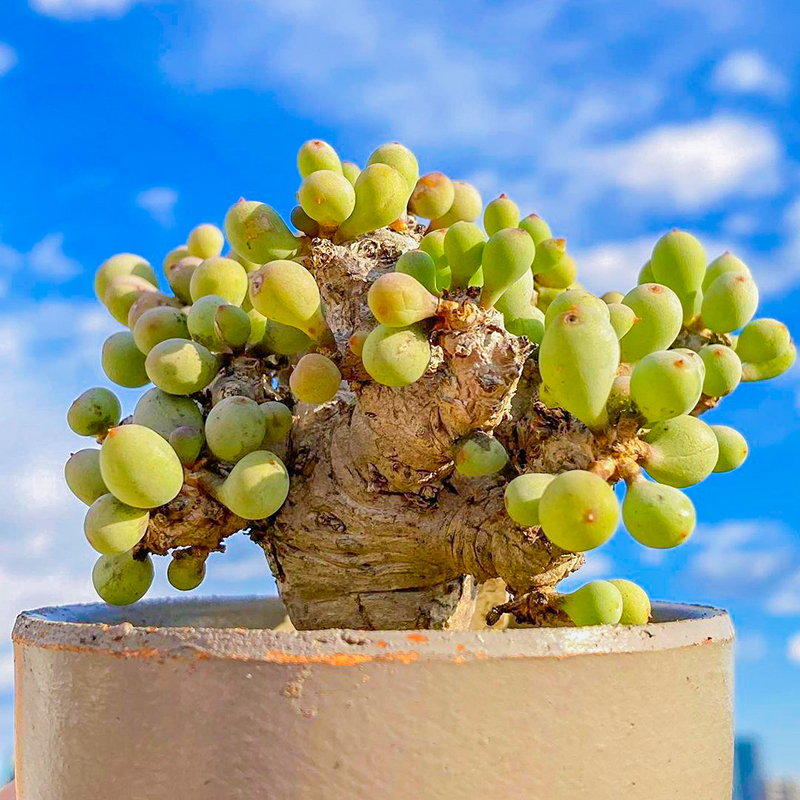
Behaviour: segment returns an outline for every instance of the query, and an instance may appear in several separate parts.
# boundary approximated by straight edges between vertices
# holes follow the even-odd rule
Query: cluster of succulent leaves
[[[708,263],[701,243],[690,234],[675,229],[660,238],[632,291],[595,296],[576,283],[576,263],[540,215],[522,217],[516,204],[504,194],[484,207],[476,187],[435,172],[419,177],[416,157],[398,142],[378,147],[363,170],[339,157],[329,144],[317,140],[304,143],[297,158],[302,181],[291,218],[295,233],[270,205],[242,199],[228,210],[223,231],[208,223],[193,229],[186,244],[168,253],[162,265],[172,294],[161,293],[155,272],[144,258],[128,253],[111,256],[98,270],[94,286],[99,299],[124,328],[103,345],[102,366],[110,381],[128,388],[152,384],[123,423],[118,399],[108,388],[91,388],[72,403],[67,419],[73,430],[102,444],[73,454],[66,466],[67,484],[89,508],[85,524],[86,539],[101,554],[92,574],[97,591],[108,603],[127,604],[144,596],[153,579],[153,565],[143,542],[151,511],[172,502],[197,464],[218,464],[222,477],[206,489],[242,520],[260,520],[277,513],[289,492],[289,472],[273,449],[291,434],[293,407],[232,395],[211,403],[209,388],[231,358],[241,354],[289,357],[292,367],[289,383],[294,402],[323,404],[333,400],[342,386],[341,363],[314,275],[302,261],[311,241],[320,238],[343,244],[386,226],[405,231],[419,217],[430,221],[417,249],[406,252],[370,286],[367,299],[376,324],[369,330],[352,331],[349,347],[371,380],[400,392],[424,376],[431,362],[431,331],[452,308],[472,304],[481,312],[499,311],[507,333],[529,340],[540,377],[539,401],[549,408],[564,410],[600,438],[625,424],[635,432],[612,475],[575,469],[556,474],[522,473],[509,481],[504,495],[510,523],[540,528],[553,543],[569,551],[584,552],[603,545],[618,528],[620,509],[611,483],[622,478],[628,486],[621,511],[626,530],[645,547],[672,548],[685,541],[695,526],[694,506],[681,489],[739,466],[747,456],[747,443],[736,429],[703,423],[698,415],[745,382],[774,378],[792,366],[796,352],[785,325],[773,319],[754,319],[759,291],[746,265],[729,252]],[[552,602],[577,624],[647,622],[651,608],[643,590],[627,581],[594,581],[569,595],[555,595]],[[504,470],[508,461],[504,446],[489,433],[478,431],[457,443],[452,467],[464,476],[479,477]],[[202,582],[208,553],[175,549],[167,576],[176,589],[191,590]]]

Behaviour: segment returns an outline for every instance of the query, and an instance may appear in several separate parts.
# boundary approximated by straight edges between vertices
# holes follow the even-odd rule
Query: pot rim
[[[17,618],[12,637],[16,644],[72,652],[140,658],[219,659],[301,665],[320,663],[336,666],[351,666],[376,661],[410,663],[420,660],[466,661],[514,658],[560,658],[582,655],[657,651],[731,641],[735,635],[728,612],[710,606],[663,602],[653,602],[655,621],[641,626],[606,625],[577,628],[515,628],[473,631],[421,630],[368,631],[333,629],[310,631],[275,631],[270,628],[280,620],[283,607],[277,596],[206,597],[147,600],[128,607],[114,607],[99,603],[46,607],[23,612]],[[247,627],[213,625],[223,617],[249,623]],[[183,624],[163,624],[164,616]]]

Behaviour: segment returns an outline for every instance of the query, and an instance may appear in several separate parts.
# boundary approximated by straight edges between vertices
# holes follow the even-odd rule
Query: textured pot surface
[[[153,601],[122,609],[96,605],[41,609],[20,615],[15,628],[18,786],[21,800],[230,800],[268,798],[275,800],[507,798],[515,800],[730,800],[732,761],[732,627],[727,613],[704,607],[655,603],[655,622],[646,626],[478,631],[354,631],[278,632],[269,630],[284,618],[279,600],[246,598]]]

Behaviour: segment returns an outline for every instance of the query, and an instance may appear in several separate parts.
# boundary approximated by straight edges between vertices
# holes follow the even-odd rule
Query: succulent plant
[[[68,486],[88,508],[85,529],[88,542],[101,554],[93,573],[96,590],[109,604],[133,603],[145,594],[154,576],[151,555],[172,555],[167,578],[180,591],[201,584],[210,553],[223,551],[226,538],[244,530],[263,551],[296,627],[404,628],[468,626],[480,585],[504,583],[507,598],[487,615],[491,625],[506,612],[532,624],[644,624],[651,613],[646,593],[628,580],[594,581],[567,595],[557,585],[616,533],[620,518],[634,540],[649,548],[672,548],[687,540],[696,524],[693,504],[680,489],[742,465],[749,448],[740,432],[699,418],[744,383],[774,377],[792,366],[796,350],[784,324],[755,318],[759,290],[744,262],[727,252],[708,264],[701,242],[676,229],[659,239],[634,288],[597,297],[579,286],[566,244],[537,213],[525,216],[505,194],[483,208],[477,189],[436,171],[420,176],[415,155],[396,141],[377,148],[362,170],[316,139],[300,148],[295,232],[266,203],[241,200],[229,208],[223,228],[201,224],[162,263],[172,295],[162,293],[148,260],[129,253],[112,256],[98,269],[95,291],[114,318],[130,327],[110,336],[101,352],[104,371],[114,384],[147,388],[131,416],[121,420],[120,402],[108,388],[90,388],[70,406],[69,427],[101,445],[73,453],[64,470]],[[621,510],[612,486],[627,484]]]

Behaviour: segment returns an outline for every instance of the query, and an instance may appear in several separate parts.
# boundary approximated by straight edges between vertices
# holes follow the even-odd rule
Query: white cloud
[[[92,599],[89,576],[94,558],[81,533],[85,507],[69,492],[63,481],[63,465],[70,452],[91,445],[91,441],[73,435],[66,426],[65,413],[70,401],[89,385],[107,384],[100,370],[98,356],[103,339],[117,327],[107,314],[101,324],[95,304],[87,302],[45,301],[0,314],[0,354],[7,371],[0,388],[0,416],[7,421],[0,458],[0,481],[13,501],[0,504],[0,674],[6,657],[10,629],[17,613],[24,608]]]
[[[786,208],[783,213],[783,222],[790,234],[796,235],[800,234],[800,198],[795,198]]]
[[[26,259],[28,266],[39,276],[48,278],[56,282],[68,280],[81,272],[81,267],[78,262],[65,254],[63,248],[64,237],[63,233],[52,233],[47,235],[40,241],[33,246]]]
[[[530,178],[534,170],[557,176],[559,191],[573,191],[581,171],[572,157],[585,135],[649,112],[661,101],[657,82],[637,75],[624,74],[626,104],[620,106],[614,77],[564,91],[563,66],[585,51],[586,41],[557,40],[552,28],[564,0],[544,0],[533,8],[530,4],[470,9],[471,25],[455,36],[453,18],[417,0],[403,6],[383,6],[364,0],[340,0],[333,16],[325,0],[298,0],[292,3],[268,3],[255,0],[232,0],[226,5],[200,0],[199,24],[191,39],[177,31],[161,62],[169,80],[208,90],[228,86],[254,86],[278,94],[285,104],[304,112],[313,107],[315,117],[338,123],[346,131],[360,124],[375,138],[398,138],[418,150],[423,159],[437,152],[445,162],[455,153],[485,154],[515,180]],[[272,45],[264,49],[262,30],[270,30]],[[470,41],[476,30],[481,32],[480,43]],[[565,186],[564,173],[570,172],[570,187]],[[622,34],[615,30],[605,41]],[[365,155],[345,152],[347,158]]]
[[[178,193],[173,189],[166,187],[154,187],[137,194],[136,204],[149,213],[153,219],[165,227],[170,227],[175,224],[174,208],[178,200]]]
[[[739,214],[726,218],[723,223],[724,236],[711,236],[695,232],[703,245],[709,262],[728,249],[733,252],[748,264],[758,284],[762,298],[774,296],[795,285],[800,279],[800,197],[788,204],[782,216],[784,242],[773,250],[763,251],[752,249],[747,242],[747,236],[759,228],[758,219],[751,214]],[[664,230],[649,235],[626,240],[606,241],[587,248],[570,248],[578,266],[579,279],[589,290],[600,293],[613,289],[625,292],[635,285],[640,268],[650,256],[653,246]]]
[[[658,236],[649,236],[626,241],[607,242],[582,250],[572,252],[578,266],[580,282],[590,290],[599,293],[615,290],[625,293],[637,284],[638,273],[650,257],[654,245]]]
[[[580,578],[585,581],[609,576],[612,572],[614,568],[614,563],[608,555],[601,553],[594,553],[586,555],[586,562],[579,572]]]
[[[765,637],[760,632],[747,632],[738,634],[737,633],[735,649],[736,657],[741,661],[755,662],[763,660],[767,653],[768,647]]]
[[[60,283],[71,279],[82,271],[80,263],[65,254],[63,249],[64,235],[60,233],[50,233],[34,245],[28,253],[24,253],[0,241],[0,298],[6,294],[13,274],[24,267],[28,268],[32,273],[53,283]]]
[[[612,67],[606,54],[639,38],[641,27],[664,13],[644,6],[635,20],[599,13],[593,37],[567,33],[559,22],[564,0],[525,4],[471,6],[462,20],[419,0],[389,7],[363,0],[341,0],[331,16],[325,0],[272,3],[261,0],[197,1],[197,24],[190,35],[173,28],[161,62],[168,81],[204,91],[245,86],[269,92],[285,106],[340,131],[342,155],[361,160],[367,154],[349,151],[348,140],[398,138],[416,150],[423,170],[440,169],[466,179],[453,164],[491,165],[473,176],[488,197],[505,190],[525,211],[540,210],[559,232],[581,231],[583,244],[605,217],[600,204],[613,193],[631,227],[639,224],[649,207],[675,212],[700,212],[731,197],[761,195],[778,187],[783,150],[772,132],[760,121],[720,115],[696,121],[653,127],[652,119],[664,118],[665,88],[686,80],[709,55],[712,44],[695,34],[697,12],[708,27],[722,24],[709,5],[698,11],[687,2],[674,5],[671,43],[634,73]],[[597,59],[607,68],[597,74],[578,74],[568,66]],[[262,31],[270,31],[271,47],[264,48]],[[625,142],[625,131],[645,131]]]
[[[40,571],[13,572],[0,566],[0,631],[4,640],[9,638],[16,617],[20,611],[45,606],[85,602],[97,599],[90,582],[90,569],[81,574],[73,574],[66,569],[56,567],[52,555],[49,561]],[[11,659],[4,641],[0,646],[4,652],[0,651],[0,691],[8,686],[14,679],[9,666]]]
[[[776,591],[769,598],[767,604],[767,611],[776,616],[796,616],[800,615],[800,568],[796,570],[783,579]]]
[[[592,552],[586,554],[586,560],[584,564],[578,571],[573,573],[564,580],[559,586],[559,590],[564,592],[573,591],[587,582],[595,579],[612,577],[615,567],[614,562],[606,553]]]
[[[300,0],[290,3],[266,3],[255,0],[233,0],[228,6],[206,3],[205,24],[191,46],[197,57],[189,64],[179,50],[170,49],[165,55],[165,66],[173,77],[205,87],[227,85],[245,80],[272,87],[281,82],[292,87],[291,102],[308,103],[334,120],[351,123],[357,117],[387,134],[412,144],[424,141],[429,145],[491,141],[496,151],[532,128],[542,114],[528,103],[511,101],[531,77],[514,68],[510,60],[481,54],[443,31],[432,16],[424,19],[399,8],[381,7],[366,0],[341,0],[332,15],[327,0]],[[272,31],[273,45],[263,48],[264,29]],[[543,24],[540,14],[535,19],[520,20],[520,24]],[[222,26],[229,31],[235,26],[233,38],[219,33]]]
[[[651,567],[657,567],[662,565],[667,559],[667,554],[665,550],[642,547],[637,550],[640,562],[645,565]]]
[[[800,631],[789,638],[787,645],[787,656],[789,660],[799,665],[800,665]]]
[[[214,567],[214,578],[218,580],[238,583],[250,580],[255,580],[268,578],[269,574],[265,567],[265,560],[262,552],[253,550],[244,557],[236,559],[232,558],[221,559]]]
[[[0,241],[0,299],[7,294],[11,280],[11,276],[22,267],[24,260],[22,253],[10,246]]]
[[[785,237],[783,246],[778,250],[776,261],[779,267],[771,272],[771,283],[766,288],[777,292],[794,284],[800,276],[800,196],[787,206],[783,218]]]
[[[754,214],[741,212],[731,214],[726,217],[722,224],[723,230],[728,234],[736,237],[753,235],[758,229],[759,225],[758,217]]]
[[[689,573],[709,589],[728,596],[763,596],[764,610],[771,616],[800,616],[800,550],[796,537],[779,522],[768,520],[732,520],[713,525],[700,526],[696,534],[690,541],[693,551],[688,561]]]
[[[763,262],[755,264],[753,271],[762,294],[776,294],[796,284],[800,276],[800,198],[797,198],[786,207],[783,213],[783,243],[772,252],[765,253]]]
[[[14,670],[13,655],[9,653],[5,655],[0,655],[0,692],[9,689],[13,686],[14,678]]]
[[[23,265],[23,257],[20,252],[8,245],[0,241],[0,270],[10,272],[17,270]]]
[[[18,58],[15,50],[8,44],[0,42],[0,77],[1,77],[8,73],[18,62]]]
[[[772,131],[762,122],[725,116],[716,116],[707,119],[683,124],[666,124],[638,136],[625,143],[596,149],[586,155],[586,160],[612,184],[637,194],[654,205],[685,211],[694,211],[718,203],[733,194],[740,196],[758,196],[777,189],[782,148]]]
[[[689,559],[689,571],[709,589],[733,595],[741,595],[749,593],[766,592],[783,574],[797,556],[791,538],[781,524],[770,520],[731,520],[712,525],[700,526],[691,541],[695,549]]]
[[[65,20],[88,20],[103,17],[115,18],[123,16],[138,0],[30,0],[30,6],[39,14]]]
[[[789,90],[789,83],[784,75],[755,51],[737,51],[730,54],[716,65],[711,77],[712,86],[719,91],[755,95],[782,96]]]
[[[332,18],[324,0],[273,3],[262,0],[197,0],[197,23],[190,36],[173,28],[161,64],[169,81],[202,90],[244,86],[271,92],[284,107],[312,116],[340,132],[342,155],[362,160],[366,154],[348,150],[349,140],[398,138],[416,150],[422,170],[439,169],[477,183],[486,200],[506,191],[524,210],[542,212],[558,235],[566,235],[578,260],[581,281],[596,290],[629,287],[659,231],[649,240],[639,237],[651,212],[694,217],[735,208],[720,226],[727,241],[719,248],[703,237],[710,259],[727,248],[747,259],[765,297],[800,282],[800,224],[786,246],[761,255],[742,245],[762,224],[741,201],[756,200],[780,189],[790,174],[782,142],[766,121],[731,113],[714,113],[699,119],[667,122],[674,110],[666,107],[666,87],[685,81],[713,56],[714,43],[696,34],[695,15],[702,12],[706,28],[721,30],[733,19],[731,10],[720,13],[712,3],[700,10],[688,0],[671,0],[674,38],[635,74],[610,67],[598,50],[610,51],[638,38],[642,24],[665,12],[643,7],[636,21],[599,13],[594,37],[566,34],[558,22],[563,0],[503,7],[470,7],[468,25],[416,0],[401,7],[380,7],[366,0],[341,0]],[[602,74],[579,77],[564,66],[595,59],[609,67]],[[612,202],[622,223],[614,240],[602,239]],[[272,46],[264,49],[262,31],[270,30]],[[464,175],[454,164],[475,166]],[[315,24],[324,15],[326,26]]]

